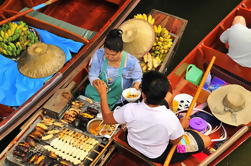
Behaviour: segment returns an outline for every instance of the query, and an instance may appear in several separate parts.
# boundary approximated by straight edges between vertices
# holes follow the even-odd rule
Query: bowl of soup
[[[125,89],[122,93],[122,95],[126,101],[127,100],[129,102],[133,102],[137,101],[140,97],[141,95],[141,91],[134,88],[127,88],[129,89]]]

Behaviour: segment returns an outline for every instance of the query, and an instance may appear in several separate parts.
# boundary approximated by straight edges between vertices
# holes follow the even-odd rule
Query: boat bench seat
[[[125,140],[126,140],[126,137],[125,132],[126,134],[125,130],[127,129],[121,129],[114,137],[113,139],[116,144],[122,148],[130,152],[131,153],[132,153],[144,160],[149,163],[151,163],[156,166],[162,166],[162,164],[156,163],[150,161],[136,150],[129,146]]]
[[[28,15],[43,21],[57,26],[65,29],[72,32],[77,34],[88,40],[92,39],[93,36],[95,36],[96,32],[85,29],[74,25],[61,20],[55,18],[50,16],[37,11],[34,11],[28,14]],[[25,8],[20,11],[21,12],[26,10],[29,8]]]

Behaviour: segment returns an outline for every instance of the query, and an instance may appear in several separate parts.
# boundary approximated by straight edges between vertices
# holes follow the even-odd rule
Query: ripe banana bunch
[[[155,41],[153,45],[153,46],[150,51],[151,55],[155,57],[159,57],[160,60],[163,61],[170,48],[171,48],[173,43],[173,39],[172,39],[170,34],[169,33],[169,32],[166,28],[161,26],[162,25],[154,25],[154,29],[156,36]]]
[[[144,72],[152,70],[156,70],[159,66],[161,63],[161,61],[159,57],[155,57],[150,54],[152,53],[148,53],[143,56],[143,59],[140,63],[143,73]]]
[[[38,42],[38,38],[34,32],[30,31],[28,26],[25,22],[21,21],[17,22],[10,22],[5,24],[0,27],[0,53],[6,56],[10,57],[14,59],[18,59],[17,58],[24,49],[29,46],[37,42]]]
[[[144,19],[145,20],[151,24],[153,25],[155,21],[155,19],[151,16],[153,15],[148,15],[148,16],[144,13],[142,14],[138,14],[134,15],[134,18]]]

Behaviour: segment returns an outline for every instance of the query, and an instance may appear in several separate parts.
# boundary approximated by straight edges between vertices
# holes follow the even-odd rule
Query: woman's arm
[[[141,83],[142,75],[143,75],[141,67],[138,60],[135,58],[134,60],[136,61],[134,67],[133,71],[131,72],[132,76],[131,77],[133,80],[132,87],[137,88],[135,89],[139,89]]]
[[[88,77],[91,84],[93,85],[94,82],[92,81],[99,80],[99,76],[101,71],[102,65],[102,60],[104,53],[103,49],[100,49],[96,51],[92,57],[89,64],[89,70]]]

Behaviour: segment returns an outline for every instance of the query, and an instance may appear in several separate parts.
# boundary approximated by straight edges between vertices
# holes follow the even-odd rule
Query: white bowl
[[[122,93],[122,96],[129,102],[133,102],[137,101],[140,97],[141,95],[141,91],[134,88],[127,88],[129,89],[125,89]],[[132,95],[135,95],[135,97],[132,97]]]

